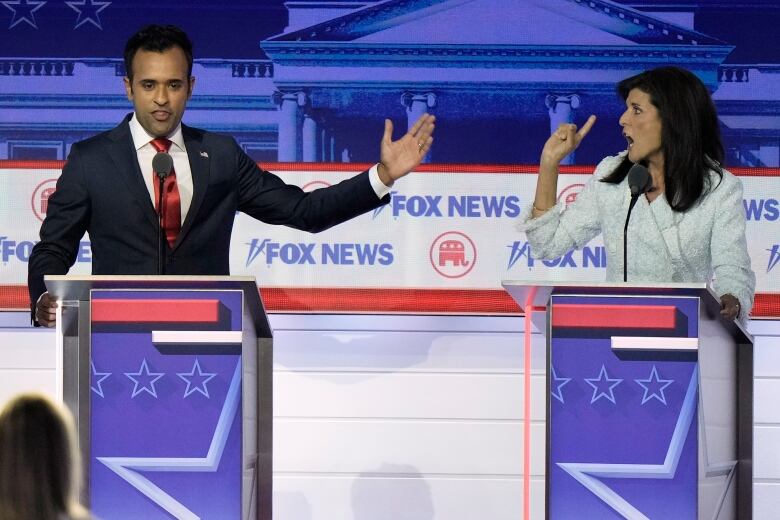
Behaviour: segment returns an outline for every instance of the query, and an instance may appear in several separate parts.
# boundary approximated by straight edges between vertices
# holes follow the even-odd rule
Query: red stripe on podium
[[[94,299],[91,305],[91,318],[93,323],[214,323],[218,322],[219,306],[219,300],[148,299]]]
[[[314,288],[264,288],[260,290],[267,311],[276,313],[297,312],[379,313],[434,313],[457,314],[521,314],[521,309],[505,291],[489,289],[409,289],[337,288],[318,287]],[[29,310],[30,303],[27,287],[22,285],[0,285],[0,310]],[[751,318],[780,318],[780,293],[760,293],[756,296]]]
[[[505,290],[431,289],[374,289],[352,288],[311,288],[264,288],[260,290],[267,310],[275,312],[307,312],[372,313],[381,312],[404,313],[501,314],[520,314],[520,308]]]
[[[674,329],[676,322],[676,307],[669,306],[616,305],[612,304],[555,304],[552,313],[552,327],[606,328],[629,329],[639,328],[646,329]]]

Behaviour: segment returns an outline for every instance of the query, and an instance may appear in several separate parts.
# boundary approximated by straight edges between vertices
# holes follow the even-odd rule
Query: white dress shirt
[[[175,173],[180,196],[181,222],[184,223],[193,198],[193,183],[191,171],[180,123],[167,138],[172,142],[169,152],[173,160]],[[157,180],[152,168],[152,161],[157,152],[150,143],[155,137],[147,133],[138,121],[134,113],[129,125],[141,172],[154,207],[157,205],[154,193],[154,184]],[[369,179],[372,187],[379,198],[385,197],[391,190],[379,179],[377,163],[369,169]]]
[[[181,221],[183,223],[190,207],[193,196],[193,183],[191,170],[184,142],[180,123],[172,133],[166,137],[172,142],[169,152],[173,160],[176,179],[180,197]],[[140,168],[143,175],[144,182],[150,195],[154,207],[158,206],[155,197],[154,183],[158,181],[152,169],[152,161],[157,152],[155,148],[150,144],[155,137],[147,133],[138,121],[134,113],[129,123],[130,129]]]

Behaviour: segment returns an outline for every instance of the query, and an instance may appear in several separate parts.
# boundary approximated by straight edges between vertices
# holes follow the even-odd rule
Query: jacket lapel
[[[184,222],[173,248],[175,250],[182,242],[189,231],[203,201],[209,182],[209,175],[210,161],[208,153],[203,147],[202,136],[200,133],[192,131],[189,127],[182,125],[182,131],[191,171],[193,183],[193,196],[191,204]]]
[[[630,251],[640,255],[646,260],[650,260],[658,266],[669,266],[672,271],[670,278],[673,281],[680,281],[680,272],[678,263],[679,255],[675,257],[670,250],[665,231],[669,230],[673,220],[672,212],[662,193],[651,205],[645,196],[641,196],[632,214],[629,233],[633,234],[634,244],[629,245]],[[632,241],[631,234],[628,239]]]
[[[128,115],[122,123],[109,133],[110,144],[108,153],[114,164],[114,168],[132,196],[137,199],[146,219],[152,226],[157,227],[157,216],[139,166],[128,123],[131,115]]]
[[[669,262],[674,271],[674,280],[679,281],[684,279],[684,274],[687,270],[686,264],[682,253],[682,245],[679,241],[679,222],[683,215],[679,213],[676,214],[669,205],[664,195],[659,197],[650,208],[655,223],[663,242]]]

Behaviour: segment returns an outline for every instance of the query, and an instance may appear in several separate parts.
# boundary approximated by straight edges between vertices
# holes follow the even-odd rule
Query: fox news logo
[[[266,265],[270,266],[274,264],[299,265],[376,265],[386,266],[392,264],[394,260],[393,244],[387,243],[289,243],[277,242],[270,239],[253,239],[247,244],[249,248],[246,263],[247,267],[259,257],[264,258]]]
[[[743,203],[746,215],[746,219],[750,221],[759,221],[763,220],[770,221],[777,221],[780,216],[780,202],[776,199],[769,198],[771,199],[747,199],[743,200]]]
[[[9,262],[22,262],[27,263],[33,248],[37,242],[29,241],[21,241],[11,240],[4,236],[0,236],[0,259],[5,265]],[[76,262],[91,262],[91,247],[89,242],[80,242],[79,248],[77,253]]]
[[[374,219],[382,212],[385,207],[389,207],[393,217],[404,215],[419,218],[452,217],[475,218],[515,218],[521,213],[520,198],[514,195],[505,196],[471,195],[454,196],[432,195],[417,195],[407,196],[393,190],[390,203],[374,210]]]
[[[768,262],[767,267],[767,274],[780,262],[780,244],[775,244],[770,248],[766,250],[770,253]]]
[[[524,263],[528,268],[532,268],[540,264],[550,268],[606,268],[607,261],[606,256],[606,249],[602,246],[591,247],[586,246],[579,250],[571,250],[559,258],[548,260],[537,260],[532,257],[531,248],[530,244],[526,241],[515,241],[511,245],[507,246],[510,250],[507,270],[511,269],[520,261],[524,259]]]

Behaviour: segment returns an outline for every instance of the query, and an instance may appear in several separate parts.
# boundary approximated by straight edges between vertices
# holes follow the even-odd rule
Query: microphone
[[[153,157],[152,166],[154,171],[161,180],[164,180],[170,173],[173,168],[173,160],[169,153],[163,152],[159,152]]]
[[[623,238],[624,265],[623,266],[624,282],[627,282],[627,229],[631,213],[639,197],[652,189],[652,179],[647,168],[639,163],[635,163],[630,169],[627,175],[631,194],[631,201],[628,210],[624,227]]]
[[[158,275],[165,275],[165,242],[163,230],[164,226],[163,203],[164,181],[172,170],[174,165],[172,157],[167,152],[159,152],[153,157],[152,164],[153,170],[159,178],[159,195],[157,204],[159,224],[158,229]]]
[[[637,197],[651,190],[652,186],[652,179],[647,168],[639,163],[635,163],[630,169],[627,175],[628,177],[628,183],[631,191],[632,197]]]

